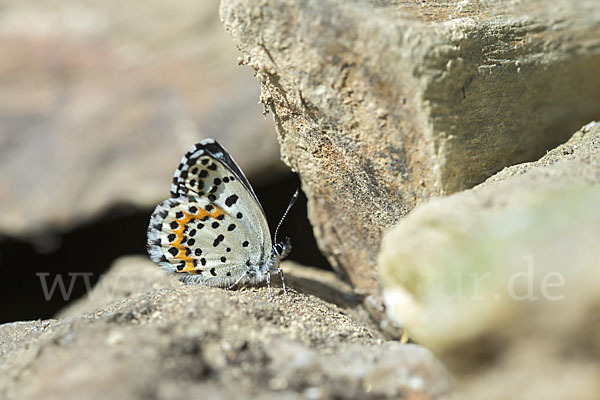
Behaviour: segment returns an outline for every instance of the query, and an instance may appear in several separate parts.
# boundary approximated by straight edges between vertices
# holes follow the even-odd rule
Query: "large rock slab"
[[[219,22],[218,4],[186,1],[176,3],[133,1],[125,3],[113,0],[88,2],[51,0],[42,5],[36,0],[3,1],[0,17],[0,125],[0,234],[23,237],[53,229],[63,230],[93,219],[112,206],[126,204],[149,209],[168,196],[171,177],[182,156],[192,144],[207,136],[217,137],[231,151],[250,177],[271,177],[286,168],[279,159],[279,148],[270,122],[264,119],[256,102],[259,90],[250,72],[237,66],[235,47]]]
[[[116,398],[139,399],[238,399],[242,398],[281,399],[389,398],[415,399],[448,399],[449,381],[445,370],[429,351],[421,346],[382,340],[377,333],[352,315],[353,311],[291,289],[287,295],[275,287],[274,298],[270,300],[265,287],[236,291],[182,284],[159,270],[147,260],[140,257],[122,259],[93,290],[88,298],[62,313],[60,319],[0,325],[0,399],[99,399]],[[319,281],[321,285],[333,284],[330,278]]]
[[[252,66],[262,87],[261,101],[273,114],[285,162],[300,174],[304,190],[309,199],[309,214],[320,246],[336,269],[347,274],[357,288],[372,289],[376,286],[375,261],[383,232],[423,200],[472,187],[506,166],[539,158],[545,151],[568,139],[567,134],[600,114],[600,11],[595,0],[545,2],[541,0],[468,2],[464,1],[429,1],[425,2],[316,0],[299,2],[291,0],[223,0],[220,7],[223,23],[242,52],[241,62]]]
[[[432,349],[448,364],[459,379],[459,399],[532,399],[596,398],[600,390],[600,324],[600,170],[600,123],[589,123],[566,143],[553,150],[538,161],[507,168],[473,189],[419,206],[385,236],[378,263],[388,313],[397,324],[405,326],[416,340]]]

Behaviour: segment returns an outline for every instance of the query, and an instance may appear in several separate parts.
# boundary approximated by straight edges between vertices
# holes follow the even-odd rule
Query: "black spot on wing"
[[[224,239],[224,235],[220,234],[216,238],[213,243],[213,247],[217,247]]]
[[[236,194],[232,194],[225,200],[225,204],[229,207],[230,207],[235,204],[238,200],[239,198]]]

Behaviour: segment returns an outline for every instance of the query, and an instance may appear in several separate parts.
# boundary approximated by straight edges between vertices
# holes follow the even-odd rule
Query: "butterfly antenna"
[[[276,228],[274,235],[273,241],[276,246],[277,242],[277,234],[284,220],[288,214],[291,208],[294,204],[298,198],[299,194],[299,188],[297,188],[290,201],[285,211]]]

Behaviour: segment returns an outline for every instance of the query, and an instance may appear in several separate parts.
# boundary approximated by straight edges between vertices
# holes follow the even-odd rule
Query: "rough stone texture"
[[[541,0],[505,1],[430,1],[306,0],[222,0],[221,19],[243,54],[241,62],[252,66],[262,87],[261,101],[273,114],[285,162],[300,174],[304,190],[309,199],[309,214],[320,246],[336,269],[346,273],[359,289],[375,288],[375,261],[383,232],[423,200],[472,187],[506,166],[535,159],[567,138],[567,134],[600,114],[600,11],[595,0],[545,2]]]
[[[257,178],[282,171],[285,167],[279,160],[279,148],[270,122],[264,119],[256,102],[259,90],[250,72],[236,65],[237,51],[219,21],[217,3],[192,1],[172,2],[114,1],[13,0],[0,2],[0,207],[0,233],[19,236],[46,231],[50,228],[66,229],[94,217],[111,206],[124,203],[149,208],[167,197],[172,173],[183,155],[191,145],[206,136],[216,137],[232,152],[248,174]]]
[[[182,284],[160,272],[152,263],[141,258],[128,258],[120,261],[87,298],[63,313],[60,319],[6,324],[0,326],[0,398],[5,399],[186,399],[237,399],[244,398],[279,399],[336,399],[343,398],[448,399],[449,382],[443,367],[424,347],[377,339],[378,334],[352,316],[353,310],[338,307],[311,295],[302,294],[293,289],[286,295],[276,288],[273,300],[268,299],[266,287],[235,291]],[[314,282],[313,292],[327,286],[344,288],[330,275]],[[294,287],[294,267],[284,266],[291,278],[288,282]]]
[[[600,291],[600,122],[587,125],[564,144],[551,151],[538,161],[507,168],[473,189],[419,206],[385,236],[378,262],[388,312],[395,322],[406,327],[418,342],[434,350],[459,378],[457,398],[466,399],[593,399],[600,393]]]

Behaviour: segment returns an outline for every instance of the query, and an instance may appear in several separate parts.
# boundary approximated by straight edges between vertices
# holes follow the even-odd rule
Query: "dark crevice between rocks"
[[[146,255],[146,230],[152,209],[141,210],[130,206],[122,205],[115,207],[93,221],[63,232],[50,232],[27,241],[6,237],[0,239],[0,323],[14,321],[50,318],[64,306],[86,294],[86,280],[93,286],[117,258],[126,255]],[[280,229],[279,238],[290,237],[294,247],[289,259],[305,265],[331,270],[330,266],[317,247],[310,224],[307,218],[305,195],[301,195]],[[274,229],[299,184],[298,178],[290,173],[275,181],[255,186],[255,190],[268,216],[270,227]],[[52,288],[57,276],[61,277],[68,295],[65,299],[58,285],[47,301],[41,279],[46,281],[48,291]],[[37,274],[48,273],[44,278]]]

